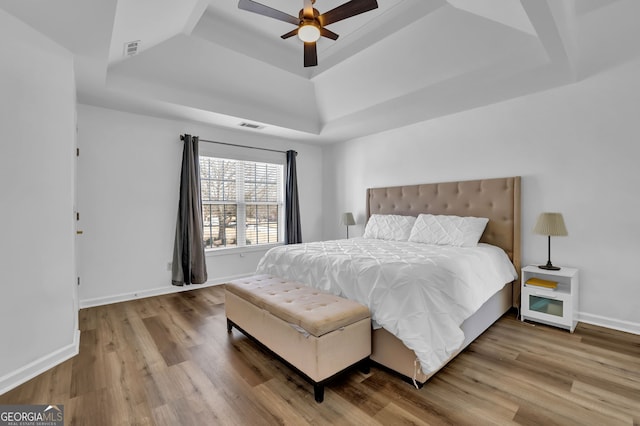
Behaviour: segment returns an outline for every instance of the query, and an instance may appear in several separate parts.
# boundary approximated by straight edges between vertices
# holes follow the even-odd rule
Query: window
[[[277,243],[283,241],[283,164],[234,160],[200,155],[201,196],[203,208],[204,240],[205,248],[214,249],[229,247],[237,247]]]

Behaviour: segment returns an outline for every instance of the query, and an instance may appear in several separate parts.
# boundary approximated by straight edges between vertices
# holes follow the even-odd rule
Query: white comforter
[[[476,247],[438,246],[418,243],[359,238],[280,246],[268,251],[258,265],[257,274],[269,274],[300,282],[359,302],[369,307],[375,328],[383,327],[403,341],[406,346],[415,352],[425,373],[437,370],[463,343],[464,335],[460,327],[463,321],[474,313],[486,301],[506,284],[517,277],[516,271],[503,250],[487,244],[480,244]]]

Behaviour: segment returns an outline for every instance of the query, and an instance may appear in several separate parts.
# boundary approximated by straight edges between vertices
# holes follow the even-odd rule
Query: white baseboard
[[[24,383],[42,373],[71,358],[79,353],[80,337],[80,330],[76,330],[72,343],[26,365],[16,371],[0,377],[0,395],[5,393]],[[219,285],[229,281],[245,277],[252,274],[242,274],[234,276],[221,278],[208,281],[203,284],[184,286],[180,287],[170,285],[158,288],[103,297],[91,299],[79,300],[80,308],[84,308],[109,304],[166,294],[176,293],[201,288]]]
[[[634,334],[640,335],[640,324],[622,320],[610,318],[592,314],[585,313],[581,312],[579,315],[579,321],[590,324],[604,327]]]
[[[75,330],[73,342],[69,345],[65,346],[24,366],[19,369],[0,378],[0,395],[5,393],[63,362],[73,357],[79,353],[80,335],[80,330]]]
[[[241,274],[233,276],[218,278],[210,280],[203,284],[198,284],[183,286],[175,286],[168,284],[167,286],[151,289],[113,295],[96,298],[80,300],[80,309],[133,300],[155,296],[175,293],[213,286],[219,285],[232,280],[243,278],[252,274]]]

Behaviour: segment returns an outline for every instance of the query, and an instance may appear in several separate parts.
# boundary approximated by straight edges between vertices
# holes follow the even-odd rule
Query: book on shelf
[[[539,278],[533,277],[528,279],[525,283],[526,285],[533,286],[545,289],[554,290],[557,288],[558,283],[555,281],[546,280]]]

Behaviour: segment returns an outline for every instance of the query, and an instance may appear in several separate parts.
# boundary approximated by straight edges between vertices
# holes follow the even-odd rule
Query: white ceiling
[[[303,68],[302,43],[295,37],[283,41],[279,36],[295,28],[290,24],[238,9],[236,0],[0,0],[1,7],[74,53],[79,102],[157,116],[189,120],[239,129],[238,124],[245,121],[262,125],[262,130],[246,130],[317,143],[345,140],[572,83],[640,55],[640,0],[377,0],[380,8],[327,26],[341,37],[336,41],[321,39],[318,44],[318,67]],[[259,0],[263,4],[296,16],[304,0]],[[322,14],[347,0],[317,0],[314,6]],[[137,40],[142,43],[139,55],[124,57],[124,43]]]

